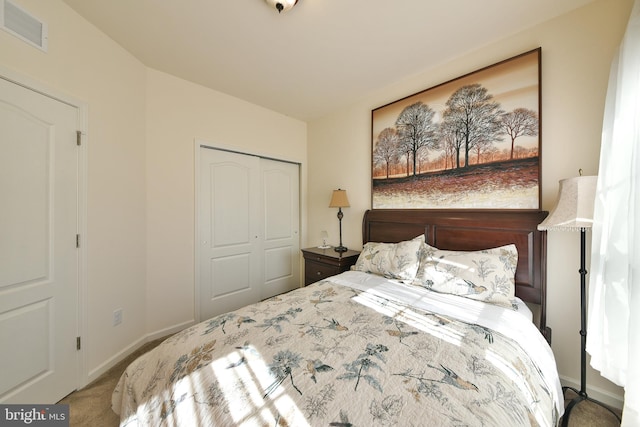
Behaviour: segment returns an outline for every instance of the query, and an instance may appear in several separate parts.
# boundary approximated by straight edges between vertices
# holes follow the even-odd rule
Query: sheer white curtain
[[[635,0],[624,38],[617,56],[612,65],[606,102],[594,216],[589,292],[589,313],[587,333],[587,350],[591,357],[591,365],[605,377],[625,388],[625,399],[622,426],[640,426],[640,194],[640,85],[640,0]]]

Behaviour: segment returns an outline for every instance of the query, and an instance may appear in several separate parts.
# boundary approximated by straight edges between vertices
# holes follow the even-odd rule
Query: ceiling
[[[63,0],[67,4],[149,67],[216,90],[295,118],[306,121],[321,117],[335,108],[355,102],[370,92],[426,70],[500,39],[589,3],[594,0],[302,0],[292,10],[279,14],[262,0]]]

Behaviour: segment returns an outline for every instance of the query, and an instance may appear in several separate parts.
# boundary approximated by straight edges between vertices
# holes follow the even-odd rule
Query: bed
[[[546,236],[535,228],[547,214],[541,211],[370,210],[363,218],[363,250],[354,269],[268,300],[211,318],[176,334],[128,366],[112,394],[112,407],[120,417],[122,426],[371,426],[376,425],[555,426],[563,412],[562,393],[553,356],[547,340],[552,336],[546,324],[545,276]]]

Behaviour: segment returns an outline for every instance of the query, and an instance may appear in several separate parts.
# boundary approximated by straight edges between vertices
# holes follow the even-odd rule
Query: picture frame
[[[541,209],[541,48],[537,48],[403,98],[372,110],[372,209]]]

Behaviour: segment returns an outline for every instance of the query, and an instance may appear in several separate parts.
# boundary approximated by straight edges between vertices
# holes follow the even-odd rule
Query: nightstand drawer
[[[340,273],[338,266],[333,266],[317,262],[311,260],[307,260],[305,264],[305,285],[318,281],[330,276]]]
[[[305,286],[326,278],[343,272],[349,270],[352,265],[356,262],[360,252],[351,250],[344,252],[337,252],[331,248],[321,249],[323,248],[308,248],[302,250],[305,261]]]

